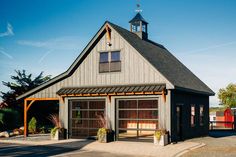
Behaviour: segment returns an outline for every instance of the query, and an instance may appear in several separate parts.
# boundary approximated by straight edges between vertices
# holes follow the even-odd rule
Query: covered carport
[[[55,97],[56,98],[51,98],[47,97],[49,98],[25,98],[24,101],[24,136],[27,137],[28,135],[28,117],[27,119],[28,112],[33,104],[37,101],[59,101],[59,98]]]

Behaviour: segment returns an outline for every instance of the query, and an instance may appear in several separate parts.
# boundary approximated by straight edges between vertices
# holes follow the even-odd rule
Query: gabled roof
[[[163,46],[150,40],[143,40],[139,38],[136,34],[129,31],[123,28],[112,23],[109,23],[121,36],[145,58],[171,83],[173,84],[175,88],[196,92],[209,95],[214,95],[215,93],[205,84],[174,56]]]
[[[137,13],[135,17],[131,20],[130,19],[129,23],[138,22],[136,21],[141,21],[148,24],[148,22],[144,19],[140,13]]]
[[[176,58],[163,46],[150,40],[143,40],[136,35],[136,34],[129,31],[121,27],[110,22],[105,22],[103,26],[99,30],[96,34],[81,53],[69,68],[66,72],[63,73],[35,88],[17,97],[17,99],[21,99],[34,94],[72,75],[73,73],[84,59],[85,59],[91,50],[105,33],[105,25],[108,24],[116,31],[134,48],[148,61],[172,84],[176,89],[180,89],[208,95],[214,95],[214,92],[206,85],[186,67]]]

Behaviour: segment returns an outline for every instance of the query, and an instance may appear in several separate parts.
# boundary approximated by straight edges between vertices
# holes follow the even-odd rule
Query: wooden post
[[[165,103],[166,103],[166,97],[165,90],[163,90],[162,93],[162,97]]]
[[[28,132],[27,121],[27,101],[25,98],[24,103],[24,137],[27,137],[28,136]]]

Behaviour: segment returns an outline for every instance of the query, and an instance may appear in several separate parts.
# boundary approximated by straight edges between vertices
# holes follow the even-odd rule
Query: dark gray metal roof
[[[135,17],[131,20],[130,19],[129,23],[138,22],[136,21],[141,21],[148,24],[148,22],[144,19],[140,13],[137,13]]]
[[[73,63],[66,72],[59,75],[37,87],[17,97],[17,100],[21,99],[34,94],[72,75],[73,73],[86,57],[94,46],[99,40],[106,32],[104,28],[107,23],[114,29],[142,55],[148,61],[177,89],[180,89],[195,92],[202,94],[210,95],[214,95],[214,92],[208,87],[177,59],[167,50],[166,51],[165,47],[150,40],[143,40],[136,35],[136,34],[129,31],[110,22],[106,21],[96,34]]]
[[[110,25],[132,46],[148,61],[164,76],[167,80],[175,86],[175,88],[184,90],[197,92],[202,94],[213,95],[214,95],[214,92],[195,75],[184,65],[175,57],[163,46],[150,40],[143,40],[136,35],[136,34],[129,31],[121,27],[109,22]]]
[[[62,95],[79,94],[101,94],[118,93],[122,93],[139,92],[162,92],[166,87],[166,85],[164,84],[152,84],[148,85],[125,85],[113,86],[106,86],[88,87],[80,87],[74,88],[76,87],[66,88],[61,88],[57,93],[58,95]]]

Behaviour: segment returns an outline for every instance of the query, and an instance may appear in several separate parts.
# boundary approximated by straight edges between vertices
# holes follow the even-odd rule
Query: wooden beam
[[[165,103],[166,103],[166,94],[164,89],[162,92],[162,97]]]
[[[27,106],[27,112],[31,106],[35,101],[36,100],[31,100],[30,104],[28,105]]]
[[[124,91],[123,93],[117,93],[117,95],[125,95]]]
[[[111,31],[108,25],[106,25],[106,32],[107,42],[110,46],[111,42]]]
[[[143,95],[145,93],[143,92],[135,92],[135,95]]]
[[[130,92],[128,93],[124,93],[127,95],[134,95],[134,92]]]
[[[46,101],[53,100],[51,101],[55,100],[59,100],[59,98],[27,98],[24,100],[28,100],[26,101],[31,100],[44,101]]]
[[[107,95],[109,103],[111,103],[111,96],[109,95]]]
[[[149,94],[147,95],[154,94],[154,92],[153,92],[144,92],[144,94]]]
[[[28,132],[27,121],[27,101],[28,100],[24,99],[24,137],[26,138],[28,136]]]

